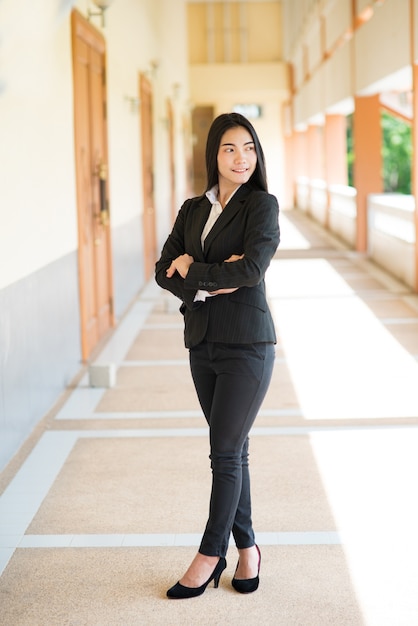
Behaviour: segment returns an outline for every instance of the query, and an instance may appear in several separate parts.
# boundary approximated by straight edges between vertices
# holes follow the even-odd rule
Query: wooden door
[[[72,12],[72,37],[74,92],[74,108],[78,230],[79,241],[78,248],[80,295],[82,356],[85,361],[100,340],[114,323],[113,314],[111,246],[108,207],[107,153],[106,102],[106,75],[105,42],[101,34],[76,11]]]
[[[199,195],[205,191],[207,180],[205,157],[206,142],[209,129],[214,118],[214,107],[210,106],[198,106],[193,109],[192,116],[193,155],[194,194]]]
[[[174,128],[174,116],[172,102],[168,98],[166,103],[167,107],[168,133],[169,143],[169,157],[170,179],[170,205],[171,209],[170,214],[172,223],[174,223],[177,212],[176,201],[176,181],[175,158]]]
[[[154,273],[154,269],[157,258],[156,231],[154,193],[153,132],[153,113],[152,90],[151,83],[144,74],[140,74],[139,81],[139,87],[141,107],[141,142],[142,164],[143,194],[143,224],[144,246],[144,269],[145,279],[148,280]]]

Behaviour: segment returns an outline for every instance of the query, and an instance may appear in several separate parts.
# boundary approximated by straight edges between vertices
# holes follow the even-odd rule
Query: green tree
[[[354,186],[353,173],[354,158],[353,137],[353,115],[351,114],[347,116],[346,129],[347,155],[348,184],[350,186]]]
[[[412,136],[410,124],[384,111],[382,112],[381,121],[383,137],[382,148],[384,192],[395,192],[407,194],[411,194],[411,170],[412,148]]]

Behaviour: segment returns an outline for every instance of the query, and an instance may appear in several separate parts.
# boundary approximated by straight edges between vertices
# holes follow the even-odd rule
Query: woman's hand
[[[233,293],[234,291],[238,290],[238,286],[237,288],[225,288],[210,292],[209,291],[210,295],[217,295]],[[227,259],[223,262],[234,262],[240,260],[244,258],[244,254],[240,255],[233,254]]]
[[[237,288],[225,288],[209,292],[210,295],[217,295],[233,293],[235,291],[239,289]]]
[[[187,275],[190,266],[194,261],[193,257],[187,254],[183,254],[173,260],[171,264],[167,270],[166,273],[167,278],[171,278],[175,273],[177,271],[184,280]]]

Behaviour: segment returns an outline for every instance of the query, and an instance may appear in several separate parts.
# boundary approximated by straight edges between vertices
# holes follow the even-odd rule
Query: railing
[[[342,185],[332,185],[327,188],[325,181],[316,179],[311,181],[306,177],[299,177],[296,182],[296,206],[310,215],[317,221],[330,230],[351,247],[355,247],[356,243],[356,217],[357,213],[356,204],[356,191],[354,188]]]
[[[416,243],[415,220],[415,198],[409,195],[395,194],[370,194],[368,198],[368,254],[377,263],[410,287],[414,288],[415,280],[415,249]]]
[[[328,224],[331,231],[339,237],[352,248],[355,248],[356,244],[357,192],[355,188],[342,185],[331,185],[329,188],[330,197],[329,216]]]
[[[317,221],[325,226],[327,225],[328,190],[325,181],[318,179],[311,180],[310,189],[310,213]]]
[[[310,182],[309,178],[305,177],[298,177],[296,181],[296,188],[295,192],[296,198],[296,204],[297,208],[303,211],[309,211],[310,195]]]
[[[415,285],[415,256],[416,252],[415,201],[413,196],[398,194],[370,194],[368,198],[368,256],[380,266],[413,289]],[[296,182],[296,206],[308,214],[352,248],[356,247],[357,192],[355,188],[343,185],[332,185],[327,187],[324,180],[311,180],[306,177],[299,177]]]

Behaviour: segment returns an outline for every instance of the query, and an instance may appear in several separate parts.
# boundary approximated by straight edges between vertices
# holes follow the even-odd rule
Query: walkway
[[[268,273],[268,287],[279,338],[274,379],[250,438],[255,529],[262,552],[261,585],[256,594],[241,597],[229,585],[237,562],[233,544],[227,556],[228,566],[217,591],[210,586],[202,597],[185,601],[167,601],[164,591],[179,578],[195,552],[206,518],[210,486],[207,434],[191,382],[177,301],[151,282],[132,307],[96,361],[116,364],[117,384],[110,389],[90,388],[86,374],[63,398],[0,477],[0,626],[243,626],[418,626],[418,298],[355,254],[342,247],[302,214],[290,211],[281,218],[283,243]]]

